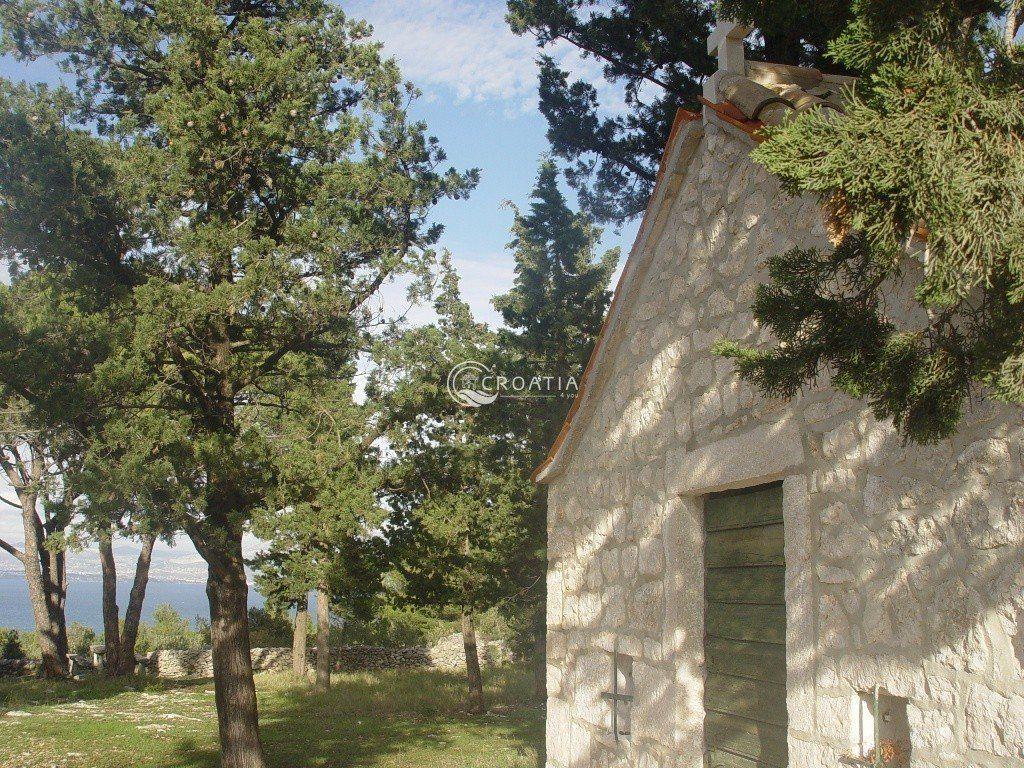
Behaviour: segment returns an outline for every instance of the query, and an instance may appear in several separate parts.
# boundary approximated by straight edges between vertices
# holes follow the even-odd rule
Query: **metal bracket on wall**
[[[634,699],[634,695],[619,692],[619,659],[620,657],[617,639],[614,644],[613,655],[612,682],[612,690],[608,692],[602,692],[601,697],[611,703],[612,723],[612,729],[615,741],[618,742],[620,736],[630,736],[630,731],[620,731],[618,721],[618,703],[630,704]]]

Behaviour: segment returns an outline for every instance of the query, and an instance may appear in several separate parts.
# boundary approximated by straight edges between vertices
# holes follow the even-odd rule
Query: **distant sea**
[[[150,621],[155,607],[164,604],[170,605],[181,615],[191,620],[198,616],[208,618],[209,612],[204,583],[185,583],[151,580],[148,585],[143,610],[143,621]],[[68,623],[77,621],[98,631],[102,629],[102,610],[101,581],[94,577],[70,575],[66,609]],[[30,631],[35,629],[28,598],[27,588],[23,577],[12,575],[0,575],[0,626]],[[128,601],[131,581],[118,582],[118,603],[122,616]],[[263,599],[250,585],[249,598],[250,607],[263,605]]]

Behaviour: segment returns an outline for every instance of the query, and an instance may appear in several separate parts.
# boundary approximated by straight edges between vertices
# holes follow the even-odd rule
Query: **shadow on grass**
[[[400,766],[406,768],[537,768],[538,746],[543,737],[543,710],[528,699],[529,679],[515,670],[495,670],[487,676],[488,712],[477,716],[465,710],[464,677],[435,671],[405,670],[374,673],[347,673],[335,676],[329,693],[318,694],[289,682],[286,677],[259,677],[262,738],[269,763],[274,768],[368,768],[372,766]],[[217,768],[218,756],[215,743],[200,744],[191,738],[178,741],[174,754],[162,768]]]
[[[131,676],[116,678],[109,678],[100,674],[89,674],[81,680],[52,680],[34,677],[9,678],[0,680],[0,711],[26,707],[64,704],[79,701],[92,701],[106,699],[128,692],[141,692],[160,693],[204,684],[202,680],[172,680],[160,679],[150,676]]]

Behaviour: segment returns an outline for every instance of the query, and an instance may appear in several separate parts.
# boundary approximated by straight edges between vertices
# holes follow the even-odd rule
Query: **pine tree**
[[[837,244],[834,250],[795,250],[768,260],[769,282],[757,291],[754,314],[776,336],[777,345],[754,350],[724,342],[718,349],[737,361],[741,373],[769,394],[791,396],[826,372],[841,390],[868,401],[878,418],[891,417],[906,437],[922,442],[938,440],[954,432],[967,400],[976,392],[1009,403],[1024,404],[1024,132],[1024,65],[1020,48],[1005,45],[1020,25],[1018,4],[1004,4],[1012,12],[1000,21],[998,3],[921,0],[900,6],[863,0],[856,4],[856,18],[831,49],[836,59],[864,73],[843,116],[809,113],[774,131],[753,156],[779,177],[788,192],[816,195],[828,215]],[[894,295],[907,295],[911,311],[897,311]]]
[[[523,535],[520,508],[529,501],[529,482],[513,464],[496,460],[492,441],[473,432],[473,417],[469,412],[439,420],[429,428],[416,430],[391,466],[394,485],[386,497],[393,510],[388,533],[393,562],[405,581],[404,599],[442,613],[453,612],[460,618],[467,669],[467,680],[471,708],[478,712],[485,708],[474,616],[497,605],[515,589],[511,575],[513,556]]]
[[[383,60],[366,27],[322,0],[259,3],[177,0],[161,3],[103,0],[13,0],[0,6],[4,51],[25,57],[51,55],[75,77],[76,91],[55,96],[38,89],[4,105],[10,140],[2,144],[3,200],[20,202],[4,211],[17,218],[16,242],[4,252],[24,269],[76,266],[78,280],[106,286],[108,302],[131,326],[126,342],[100,366],[107,419],[94,454],[110,451],[136,472],[130,493],[143,493],[169,513],[168,525],[186,532],[207,564],[221,763],[226,768],[262,768],[265,762],[259,737],[246,614],[247,585],[241,543],[246,526],[272,493],[276,462],[264,434],[239,416],[245,408],[273,406],[264,393],[286,391],[295,356],[338,371],[356,355],[358,332],[373,319],[367,303],[385,281],[399,274],[425,270],[440,229],[427,221],[432,206],[443,197],[460,197],[473,186],[475,175],[438,170],[445,157],[422,125],[408,122],[405,109],[415,91],[403,84],[394,61]],[[107,179],[94,197],[73,196],[69,208],[46,187],[53,170],[83,168]],[[89,203],[114,224],[95,238]],[[57,146],[42,153],[32,151],[41,134]],[[60,227],[71,216],[71,239],[59,241]]]
[[[136,648],[149,580],[153,552],[158,540],[171,544],[177,530],[173,522],[174,513],[137,488],[131,464],[125,465],[126,456],[102,439],[109,411],[96,407],[75,422],[81,452],[75,463],[76,469],[64,476],[64,483],[74,501],[77,520],[70,532],[73,537],[95,540],[99,556],[101,576],[101,611],[103,623],[103,668],[108,677],[134,675],[137,667]],[[123,615],[119,606],[117,563],[114,554],[114,543],[117,538],[137,541],[139,545]],[[89,387],[95,397],[97,370],[93,369],[80,378],[80,383]],[[107,330],[126,324],[115,322],[107,326]],[[103,346],[111,347],[113,339],[109,337]]]
[[[539,79],[540,108],[548,123],[548,137],[555,155],[567,163],[567,181],[579,192],[584,208],[600,221],[622,222],[642,213],[653,188],[659,159],[677,108],[697,108],[703,80],[717,69],[705,43],[715,20],[715,11],[747,22],[760,31],[751,41],[750,56],[780,63],[814,65],[821,62],[826,43],[843,28],[849,12],[850,0],[764,2],[760,0],[645,2],[626,0],[602,3],[573,0],[508,0],[508,22],[515,33],[534,35],[540,47],[565,41],[602,65],[603,80],[621,90],[628,111],[623,116],[602,112],[600,83],[572,79],[549,55],[542,55]]]
[[[148,525],[159,523],[157,514],[148,514],[149,509],[133,514],[129,504],[120,499],[97,505],[89,504],[96,496],[79,497],[79,502],[84,501],[86,519],[79,527],[79,531],[86,531],[97,543],[101,573],[101,611],[103,623],[104,670],[108,676],[114,677],[134,674],[136,669],[136,647],[154,547],[160,535]],[[117,570],[114,552],[114,536],[138,539],[141,544],[122,621],[118,603]]]
[[[252,565],[254,569],[254,585],[259,593],[264,596],[267,609],[279,614],[293,609],[292,634],[292,676],[301,683],[307,683],[307,645],[309,625],[308,603],[311,586],[304,557],[286,542],[284,546],[271,542],[270,547],[253,558]]]
[[[57,528],[53,520],[47,529],[61,536],[90,536],[98,542],[103,575],[104,661],[108,674],[132,674],[135,669],[134,645],[140,622],[152,549],[161,530],[160,512],[139,507],[133,497],[113,498],[106,475],[121,472],[120,458],[106,453],[101,463],[90,462],[85,446],[104,424],[105,414],[99,403],[97,368],[114,347],[124,343],[131,326],[117,309],[125,294],[125,272],[117,268],[117,242],[131,237],[133,217],[112,170],[118,149],[88,132],[66,130],[61,114],[71,106],[70,93],[1,83],[0,96],[3,143],[0,185],[8,193],[8,204],[0,204],[0,248],[12,272],[11,286],[3,288],[3,324],[0,328],[0,380],[9,392],[20,392],[19,403],[37,429],[51,434],[76,435],[74,443],[62,441],[63,464],[75,471],[61,475],[62,494],[73,500],[79,517],[72,528]],[[112,534],[140,537],[142,543],[122,627],[118,613]],[[44,639],[45,669],[53,671],[67,663]],[[58,592],[63,576],[35,592]],[[55,557],[61,549],[56,537],[43,548]]]
[[[494,432],[511,434],[512,455],[526,475],[541,462],[556,438],[576,393],[567,380],[579,380],[600,330],[610,297],[608,286],[619,257],[618,248],[596,254],[601,232],[586,215],[571,211],[558,185],[558,171],[548,159],[541,164],[528,211],[516,212],[510,245],[515,261],[515,283],[509,292],[493,299],[495,307],[501,312],[506,327],[500,331],[496,363],[504,371],[524,376],[552,376],[562,379],[563,389],[549,397],[498,400],[482,415],[492,420]],[[545,637],[546,505],[545,488],[536,488],[530,503],[522,508],[524,537],[515,576],[520,588],[516,600],[506,603],[506,613],[524,653],[535,660],[537,695],[543,695],[545,672]]]
[[[67,594],[66,535],[72,521],[71,507],[65,501],[61,488],[60,433],[34,425],[23,399],[10,394],[0,402],[0,465],[7,481],[14,491],[14,499],[4,499],[5,504],[16,509],[21,519],[24,542],[21,549],[11,542],[0,539],[0,549],[18,560],[23,570],[41,658],[41,672],[47,678],[65,678],[69,672],[67,656],[69,649],[65,608]]]

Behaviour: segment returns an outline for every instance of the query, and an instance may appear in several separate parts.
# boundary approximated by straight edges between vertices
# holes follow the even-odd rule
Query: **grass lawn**
[[[317,695],[295,685],[285,675],[257,675],[262,736],[270,764],[279,768],[335,767],[356,768],[535,768],[543,730],[542,710],[528,702],[529,676],[517,669],[491,671],[486,678],[489,713],[475,717],[464,710],[464,679],[457,675],[425,670],[335,674],[329,694]],[[216,722],[211,681],[179,683],[140,678],[117,682],[95,677],[82,682],[52,683],[35,680],[0,681],[0,767],[12,768],[214,768],[217,764]]]

